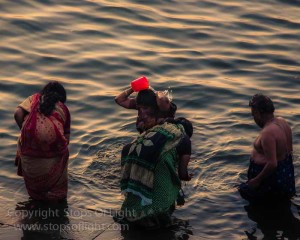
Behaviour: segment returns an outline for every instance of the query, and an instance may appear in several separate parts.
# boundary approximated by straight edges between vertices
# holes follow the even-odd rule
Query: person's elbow
[[[18,107],[17,108],[15,111],[14,116],[15,121],[18,122],[20,120],[22,113],[22,109]]]
[[[17,108],[14,114],[14,118],[16,122],[20,129],[21,129],[26,113],[25,110],[21,109],[23,108],[18,107]]]

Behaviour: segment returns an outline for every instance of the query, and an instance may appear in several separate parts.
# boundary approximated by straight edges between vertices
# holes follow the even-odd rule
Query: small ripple
[[[54,64],[60,64],[65,62],[62,58],[58,57],[46,56],[41,56],[35,61],[37,61],[41,64],[49,65]]]
[[[97,9],[96,10],[96,11],[103,12],[107,12],[113,15],[125,17],[131,18],[138,15],[138,11],[136,11],[132,9],[124,7],[114,6],[115,7],[108,6],[104,6],[106,7],[101,7]]]
[[[75,70],[75,68],[72,70],[52,70],[50,74],[56,77],[64,77],[68,79],[80,79],[84,80],[90,78],[88,79],[92,79],[91,73],[86,73],[79,70]]]
[[[272,31],[272,29],[265,27],[253,24],[242,22],[233,22],[234,25],[239,29],[244,29],[253,31],[262,32],[268,32]]]
[[[296,34],[288,33],[282,33],[280,34],[274,34],[273,37],[278,39],[291,40],[295,40],[299,41],[300,39],[300,35]]]
[[[278,51],[282,52],[285,51],[287,52],[291,50],[291,46],[285,46],[281,44],[267,44],[269,45],[265,45],[262,49],[267,50],[271,50]]]
[[[74,33],[85,37],[87,36],[92,37],[110,38],[113,38],[113,34],[102,31],[94,30],[80,30],[78,31],[74,31]]]
[[[12,20],[11,19],[10,24],[15,26],[28,32],[33,33],[39,32],[43,32],[47,31],[47,30],[49,26],[48,24],[42,24],[34,20]]]
[[[297,7],[299,7],[300,1],[298,0],[277,0],[277,1],[282,3],[285,4],[289,5],[293,5]]]
[[[20,50],[13,47],[5,47],[1,46],[0,48],[0,52],[1,52],[5,54],[21,55],[23,52]]]
[[[216,58],[208,58],[210,59],[206,59],[205,62],[209,65],[213,67],[224,69],[232,69],[233,67],[233,65],[228,61]]]
[[[95,16],[79,12],[66,12],[65,15],[73,18],[79,20],[77,19],[88,20],[89,22],[96,23],[97,23],[101,25],[111,26],[115,26],[119,25],[119,20],[111,17],[103,17]]]
[[[272,60],[274,62],[280,64],[292,66],[298,66],[298,67],[300,66],[300,62],[297,61],[292,59],[286,58],[285,58],[281,56],[282,57],[273,57]]]
[[[55,1],[49,0],[32,0],[46,6],[52,6],[56,5]]]
[[[255,67],[253,66],[257,65],[262,63],[259,61],[252,61],[244,59],[235,59],[231,61],[234,63],[233,64],[237,66],[246,67]]]
[[[15,60],[8,60],[2,59],[4,60],[0,60],[0,64],[2,68],[11,69],[11,71],[18,69],[25,69],[33,71],[37,69],[37,66],[31,63],[34,61],[32,59],[25,62],[20,61],[16,62]]]
[[[212,38],[212,36],[210,34],[202,32],[194,31],[190,33],[188,33],[188,36],[193,39],[199,39],[197,40],[201,39],[208,40]]]
[[[181,48],[181,44],[172,42],[171,41],[161,40],[148,40],[144,41],[152,45],[156,46],[156,45],[160,47],[165,47],[173,49],[180,48]]]
[[[259,22],[263,25],[267,24],[273,26],[280,26],[286,28],[292,29],[293,30],[300,29],[300,23],[290,21],[286,19],[277,18],[273,17],[264,16],[260,14],[256,14],[250,13],[252,14],[244,14],[240,16],[241,18],[250,19],[255,22]]]
[[[262,47],[257,44],[252,43],[243,41],[238,41],[233,44],[236,45],[238,48],[243,49],[259,50]]]

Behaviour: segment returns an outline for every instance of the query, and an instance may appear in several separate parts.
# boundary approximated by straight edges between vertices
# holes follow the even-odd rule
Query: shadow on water
[[[269,204],[271,205],[266,205],[250,204],[244,207],[250,219],[257,223],[257,228],[260,229],[264,237],[262,238],[265,240],[282,239],[286,239],[293,240],[300,239],[300,220],[294,216],[291,208],[294,204],[290,201],[286,201],[288,202]],[[256,230],[255,228],[252,232],[245,231],[246,234],[249,240],[255,240],[259,238],[255,236]],[[296,206],[299,212],[300,206]]]
[[[123,240],[137,240],[141,239],[146,240],[150,240],[154,239],[159,240],[163,240],[167,239],[172,240],[186,240],[190,238],[190,235],[193,235],[192,228],[189,224],[189,222],[184,220],[179,219],[174,217],[173,219],[173,223],[170,227],[166,228],[163,228],[155,230],[148,230],[137,228],[131,228],[130,226],[130,230],[126,229],[122,230],[121,233]]]
[[[66,201],[58,203],[52,204],[48,204],[32,200],[30,200],[25,202],[21,202],[16,205],[16,209],[19,213],[20,218],[18,224],[23,232],[23,236],[20,240],[37,240],[44,239],[42,240],[58,239],[64,239],[64,232],[60,230],[66,227],[65,226],[69,224],[69,219],[67,215],[68,205]]]

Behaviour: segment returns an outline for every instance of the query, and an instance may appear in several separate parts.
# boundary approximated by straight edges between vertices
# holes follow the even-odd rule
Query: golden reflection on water
[[[136,112],[123,109],[115,104],[114,97],[129,86],[130,81],[142,75],[147,75],[154,90],[165,90],[169,88],[173,91],[173,98],[178,107],[177,116],[185,116],[194,123],[193,149],[190,168],[195,174],[195,179],[183,186],[188,196],[187,204],[181,210],[184,217],[190,219],[197,233],[207,237],[218,228],[222,233],[215,233],[221,240],[225,233],[233,239],[242,236],[249,219],[244,214],[243,205],[234,186],[244,178],[253,141],[260,130],[253,121],[247,103],[253,94],[261,92],[271,96],[277,108],[276,114],[285,117],[290,123],[295,134],[296,169],[299,169],[298,153],[300,149],[298,138],[300,130],[299,85],[299,7],[277,1],[267,2],[228,1],[224,2],[198,1],[135,3],[125,1],[83,1],[74,6],[72,2],[45,5],[41,2],[23,0],[28,4],[2,3],[5,11],[1,10],[3,29],[1,36],[0,111],[1,160],[3,164],[0,173],[3,187],[15,190],[14,182],[23,183],[12,164],[19,132],[12,116],[17,105],[44,85],[48,80],[57,80],[63,83],[68,93],[68,105],[72,115],[72,132],[70,148],[70,203],[81,207],[118,209],[122,201],[118,186],[118,172],[121,147],[136,136],[135,127]],[[99,152],[107,152],[106,156],[96,157]],[[299,187],[299,176],[296,182]]]

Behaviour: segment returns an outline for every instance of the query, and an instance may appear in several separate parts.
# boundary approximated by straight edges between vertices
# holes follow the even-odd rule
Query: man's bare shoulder
[[[282,117],[276,117],[276,121],[283,123],[286,123],[287,125],[287,121]]]
[[[271,137],[275,137],[277,135],[278,131],[279,131],[278,126],[275,125],[275,124],[271,124],[263,128],[263,130],[261,132],[261,136],[264,137],[262,136],[267,137],[265,136]]]
[[[279,123],[283,123],[282,124],[287,126],[290,127],[288,121],[282,117],[278,117],[276,118]]]

